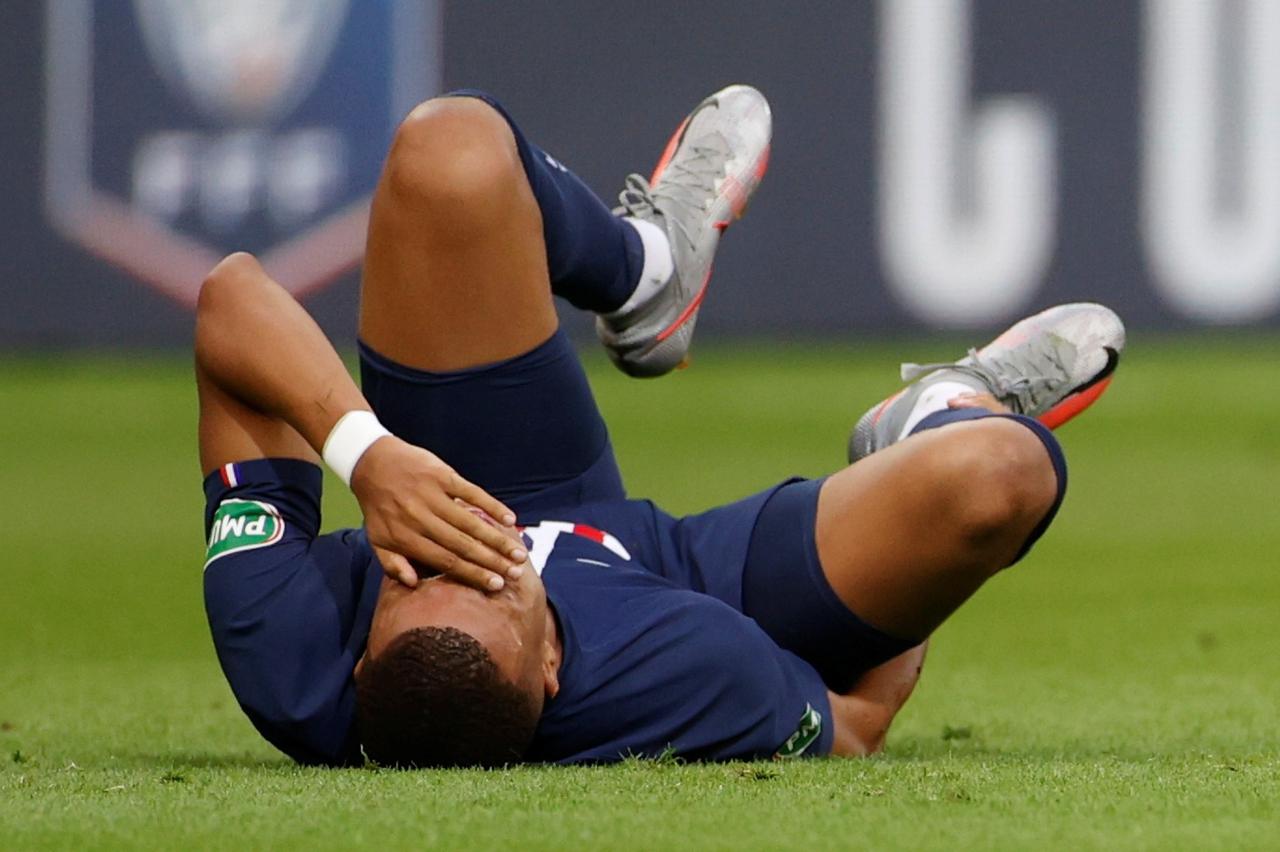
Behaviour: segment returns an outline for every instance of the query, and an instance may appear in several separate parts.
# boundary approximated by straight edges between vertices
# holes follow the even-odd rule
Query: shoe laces
[[[651,220],[660,215],[692,247],[708,204],[718,191],[717,183],[724,177],[727,155],[723,149],[708,144],[685,143],[678,156],[668,163],[655,186],[641,175],[633,173],[627,176],[618,198],[620,206],[614,210],[615,215],[625,215]]]
[[[987,357],[975,348],[969,349],[967,357],[958,362],[926,364],[905,363],[901,365],[902,381],[909,382],[936,370],[951,370],[975,377],[987,387],[995,397],[1019,414],[1039,413],[1055,404],[1063,394],[1063,385],[1073,378],[1068,364],[1076,357],[1076,348],[1068,341],[1056,335],[1047,335],[1040,345],[1022,347],[1002,358]]]
[[[647,219],[653,218],[656,208],[649,181],[643,176],[637,173],[631,173],[624,179],[624,188],[618,195],[619,206],[612,211],[614,215],[628,215],[636,218]]]

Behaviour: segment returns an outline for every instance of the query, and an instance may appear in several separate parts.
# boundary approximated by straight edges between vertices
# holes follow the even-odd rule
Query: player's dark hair
[[[520,760],[533,737],[540,710],[534,698],[521,691],[501,674],[486,648],[470,635],[452,627],[423,627],[401,633],[379,656],[366,661],[357,679],[357,719],[359,735],[366,756],[377,765],[409,767],[500,766]]]

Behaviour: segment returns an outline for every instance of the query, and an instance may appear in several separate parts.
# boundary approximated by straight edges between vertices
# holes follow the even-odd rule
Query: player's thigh
[[[360,336],[372,348],[399,363],[416,369],[446,371],[472,367],[524,354],[546,339],[557,325],[549,280],[541,216],[518,151],[519,131],[495,105],[475,97],[441,97],[422,104],[407,117],[397,131],[373,198],[362,285]]]
[[[1028,417],[982,411],[969,420],[921,432],[831,476],[818,511],[817,540],[828,578],[842,599],[884,628],[924,638],[994,573],[1015,562],[1042,528],[1059,500],[1066,470],[1055,440],[1046,428]]]
[[[754,620],[774,641],[815,667],[832,690],[845,692],[861,673],[916,643],[892,637],[870,625],[843,603],[826,577],[817,552],[816,531],[819,495],[826,483],[825,479],[790,480],[734,503],[675,521],[664,532],[669,544],[663,573],[679,585],[713,595]]]
[[[623,497],[621,480],[604,425],[577,357],[557,326],[548,276],[541,217],[522,163],[530,148],[527,139],[498,103],[479,92],[431,100],[414,111],[399,129],[374,199],[362,290],[361,325],[361,370],[364,393],[384,424],[401,438],[434,451],[466,477],[518,510]]]
[[[751,533],[741,573],[742,612],[756,620],[775,641],[813,665],[833,691],[845,693],[862,673],[917,644],[917,640],[891,636],[866,621],[845,603],[832,586],[818,554],[817,525],[820,495],[829,479],[790,482],[775,490],[761,508]]]

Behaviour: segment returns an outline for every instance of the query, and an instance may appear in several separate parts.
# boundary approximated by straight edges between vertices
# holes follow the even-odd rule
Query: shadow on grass
[[[1147,744],[1129,744],[1072,739],[1038,744],[987,743],[978,735],[948,738],[945,733],[938,737],[904,737],[891,743],[889,748],[876,759],[899,764],[926,764],[958,759],[965,760],[976,759],[992,765],[1098,764],[1102,763],[1142,765],[1164,762],[1204,761],[1214,763],[1253,762],[1262,755],[1256,750],[1202,743],[1197,746],[1183,742],[1171,742],[1161,748]]]
[[[705,763],[662,758],[629,758],[617,763],[564,767],[553,764],[533,763],[493,770],[473,769],[399,769],[373,766],[340,768],[301,766],[282,756],[268,756],[247,752],[177,751],[116,752],[112,767],[157,771],[176,776],[201,770],[242,771],[278,775],[346,773],[366,773],[371,777],[377,775],[421,774],[444,778],[465,775],[491,777],[515,774],[608,776],[634,773],[727,771],[751,780],[772,780],[789,764],[772,761],[734,761],[727,763]],[[1014,746],[985,743],[978,735],[954,737],[903,737],[887,750],[862,764],[869,768],[875,764],[927,766],[974,760],[991,767],[1053,766],[1063,764],[1098,764],[1148,766],[1153,763],[1206,762],[1216,764],[1255,764],[1263,757],[1258,754],[1231,753],[1210,749],[1152,751],[1141,748],[1081,741]]]
[[[219,753],[196,751],[168,751],[162,752],[132,751],[115,754],[116,765],[142,769],[171,770],[175,771],[209,769],[223,770],[232,769],[282,771],[292,771],[303,768],[284,757],[266,757],[250,753]]]

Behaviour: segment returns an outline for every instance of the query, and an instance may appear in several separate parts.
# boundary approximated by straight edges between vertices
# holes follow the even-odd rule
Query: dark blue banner
[[[53,0],[4,5],[0,67],[7,90],[0,146],[0,222],[6,230],[0,345],[151,344],[186,340],[191,301],[204,272],[226,250],[250,248],[331,330],[350,338],[356,281],[370,192],[395,123],[415,102],[447,88],[470,85],[492,91],[542,145],[609,197],[628,171],[648,172],[670,130],[701,96],[732,81],[751,82],[771,97],[775,116],[774,162],[748,218],[726,236],[702,332],[844,335],[915,328],[994,327],[1048,303],[1085,298],[1111,302],[1136,328],[1274,324],[1280,311],[1280,4],[1266,0],[894,0],[784,4],[762,0],[653,0],[642,5],[566,0],[545,4],[383,0]]]

